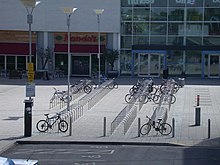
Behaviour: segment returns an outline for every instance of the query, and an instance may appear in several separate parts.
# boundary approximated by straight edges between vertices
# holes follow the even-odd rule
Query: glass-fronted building
[[[169,75],[173,76],[177,75],[178,76],[184,73],[188,76],[197,76],[215,78],[219,78],[220,74],[220,4],[220,0],[121,0],[121,49],[120,64],[121,74],[130,74],[133,76],[140,76],[144,77],[153,76],[161,76],[164,70],[168,69]]]

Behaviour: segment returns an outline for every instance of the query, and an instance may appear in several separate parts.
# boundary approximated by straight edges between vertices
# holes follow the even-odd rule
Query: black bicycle
[[[58,129],[62,132],[66,132],[68,129],[68,123],[64,120],[62,119],[60,114],[58,112],[55,116],[51,117],[49,117],[49,114],[43,114],[47,117],[46,118],[45,120],[39,120],[37,124],[36,123],[36,127],[39,132],[45,132],[50,128],[51,130],[57,121],[58,123]]]
[[[140,129],[140,133],[143,135],[145,135],[149,133],[152,127],[156,130],[155,131],[159,132],[163,135],[168,135],[172,132],[172,128],[170,124],[166,123],[161,123],[162,119],[158,119],[158,122],[152,121],[147,115],[146,118],[148,118],[148,122],[143,125],[142,126]]]

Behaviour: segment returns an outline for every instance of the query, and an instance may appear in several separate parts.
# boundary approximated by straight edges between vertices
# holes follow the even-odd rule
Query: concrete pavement
[[[200,146],[206,145],[211,146],[220,146],[220,104],[219,100],[220,96],[220,79],[214,79],[186,78],[186,85],[177,92],[176,96],[177,100],[175,104],[171,105],[171,109],[168,113],[168,123],[172,124],[172,120],[175,119],[175,136],[170,135],[166,136],[157,135],[155,131],[152,130],[148,136],[142,136],[138,137],[138,117],[141,121],[141,126],[145,121],[145,115],[152,116],[154,104],[149,102],[143,106],[126,134],[123,133],[122,125],[120,125],[112,135],[111,132],[111,123],[118,114],[126,105],[124,97],[128,92],[129,88],[137,81],[137,78],[121,77],[116,80],[119,84],[119,88],[111,91],[98,102],[92,109],[84,111],[84,115],[77,120],[73,122],[72,135],[69,137],[69,130],[65,133],[58,133],[56,129],[53,130],[47,133],[39,133],[35,127],[38,120],[44,119],[44,113],[48,113],[53,114],[60,111],[60,108],[49,109],[49,100],[53,93],[53,87],[63,90],[67,90],[66,79],[65,78],[55,79],[47,81],[43,80],[35,80],[36,86],[36,96],[34,99],[34,104],[32,116],[32,137],[24,137],[24,114],[25,84],[27,80],[23,79],[14,80],[10,79],[0,78],[0,98],[1,102],[0,111],[0,152],[5,150],[17,141],[25,143],[26,142],[91,142],[114,143],[133,143],[150,144],[173,145]],[[195,116],[196,96],[200,94],[201,120],[201,126],[195,126]],[[211,120],[211,136],[208,140],[208,119]],[[106,136],[103,136],[103,122],[105,116],[106,118]],[[157,78],[153,80],[158,84],[161,82],[161,79]],[[71,78],[72,83],[81,78]]]

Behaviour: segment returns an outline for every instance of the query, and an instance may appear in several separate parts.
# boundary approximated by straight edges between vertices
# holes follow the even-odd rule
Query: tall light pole
[[[29,63],[33,62],[32,61],[31,59],[32,49],[32,39],[31,28],[31,24],[33,24],[33,16],[32,14],[34,9],[40,2],[41,1],[33,0],[20,0],[20,1],[26,9],[27,11],[27,22],[29,25]]]
[[[77,8],[71,7],[63,7],[61,8],[63,12],[64,13],[65,13],[67,17],[67,21],[68,33],[68,96],[67,109],[69,112],[70,108],[70,66],[71,62],[70,49],[70,20],[71,16]]]
[[[101,80],[100,82],[101,75],[100,71],[101,73],[100,55],[100,16],[104,11],[104,9],[94,9],[95,14],[97,15],[98,29],[98,66],[99,64],[98,68],[99,66],[98,81],[100,87]]]
[[[28,74],[28,82],[26,86],[26,97],[29,97],[29,100],[26,100],[24,101],[25,105],[24,124],[24,136],[27,137],[31,136],[32,132],[32,113],[33,99],[30,97],[35,97],[35,87],[32,83],[34,79],[34,69],[33,64],[31,59],[32,51],[32,40],[31,29],[31,25],[33,22],[33,16],[32,14],[34,9],[40,2],[41,1],[33,0],[20,0],[20,1],[26,9],[27,11],[27,22],[29,25],[29,55]],[[31,91],[33,92],[30,92]]]

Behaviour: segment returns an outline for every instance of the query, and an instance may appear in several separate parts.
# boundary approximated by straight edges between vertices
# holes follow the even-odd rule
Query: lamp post
[[[68,33],[68,96],[67,109],[69,112],[70,108],[70,61],[71,63],[70,59],[71,61],[70,52],[70,19],[73,12],[74,14],[74,11],[78,8],[68,7],[63,7],[61,8],[63,12],[64,13],[65,13],[67,17],[67,21]]]
[[[94,11],[97,16],[98,30],[98,66],[99,64],[98,68],[99,67],[98,77],[98,81],[99,87],[101,82],[100,81],[101,75],[100,74],[101,70],[100,57],[100,16],[104,11],[104,9],[94,9]]]
[[[34,79],[34,71],[33,64],[31,59],[32,49],[32,40],[31,29],[31,25],[33,22],[33,16],[32,14],[34,9],[40,2],[41,1],[33,0],[20,0],[20,1],[27,11],[27,22],[29,25],[29,56],[28,75],[28,82],[26,86],[26,97],[29,97],[29,100],[25,100],[24,102],[25,104],[24,123],[24,136],[26,137],[30,137],[32,133],[32,113],[33,99],[30,97],[35,97],[35,85],[33,84],[32,83]],[[29,84],[30,83],[32,84]]]
[[[29,25],[29,63],[33,62],[32,61],[31,59],[32,49],[32,39],[31,28],[31,24],[33,24],[33,16],[32,14],[34,9],[40,2],[41,1],[33,0],[20,0],[20,1],[26,9],[27,11],[27,22]]]

